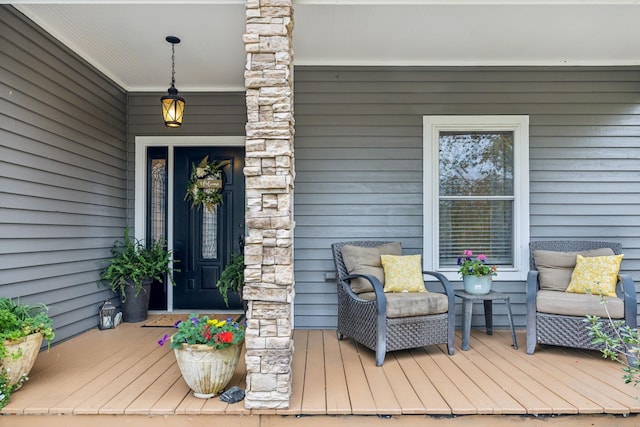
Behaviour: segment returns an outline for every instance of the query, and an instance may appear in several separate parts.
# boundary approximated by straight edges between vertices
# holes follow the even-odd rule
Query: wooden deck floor
[[[30,425],[29,420],[38,421],[39,425],[54,425],[58,415],[68,422],[73,417],[93,415],[93,427],[101,426],[100,415],[113,422],[113,415],[162,419],[183,416],[224,415],[235,416],[251,426],[261,416],[332,416],[375,415],[374,420],[418,415],[451,420],[461,416],[484,415],[486,420],[507,420],[509,415],[539,420],[547,416],[591,415],[600,414],[608,421],[602,425],[639,425],[640,389],[623,383],[620,365],[600,358],[599,353],[542,346],[533,357],[524,352],[524,331],[518,334],[520,349],[513,350],[509,331],[497,331],[492,337],[479,330],[472,332],[470,351],[461,351],[458,335],[455,356],[447,356],[444,347],[436,346],[388,354],[383,367],[376,367],[373,352],[360,348],[350,340],[337,341],[335,331],[296,330],[293,369],[293,393],[288,410],[245,410],[242,403],[228,405],[216,398],[205,400],[194,398],[180,376],[173,353],[167,346],[159,347],[155,342],[172,328],[146,328],[136,324],[123,324],[114,330],[104,331],[92,330],[41,353],[27,383],[11,397],[11,402],[1,411],[0,425]],[[231,384],[244,388],[244,363],[242,358]],[[256,425],[275,425],[273,419]],[[42,416],[47,416],[47,423],[41,424]],[[502,424],[492,421],[493,426]]]

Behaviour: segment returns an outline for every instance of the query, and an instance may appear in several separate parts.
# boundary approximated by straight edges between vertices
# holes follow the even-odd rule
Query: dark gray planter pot
[[[123,315],[123,321],[130,323],[140,322],[146,320],[149,304],[150,293],[152,280],[150,279],[142,282],[142,289],[136,298],[135,291],[133,285],[125,287],[125,298],[122,302],[121,306]]]

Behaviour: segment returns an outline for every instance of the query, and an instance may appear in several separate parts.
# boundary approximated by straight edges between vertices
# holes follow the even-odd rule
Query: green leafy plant
[[[222,296],[225,303],[228,308],[228,292],[232,291],[240,293],[244,282],[244,271],[245,267],[243,254],[231,253],[231,261],[225,268],[216,284],[218,290]]]
[[[141,291],[143,283],[151,280],[162,281],[165,275],[169,278],[170,282],[175,285],[172,273],[179,270],[173,268],[171,263],[172,259],[172,251],[167,250],[165,241],[152,241],[147,247],[138,240],[129,236],[129,229],[125,228],[124,241],[115,241],[111,250],[112,257],[109,264],[101,271],[99,283],[109,287],[115,292],[119,293],[124,302],[126,298],[125,290],[126,286],[133,286],[136,298]],[[177,263],[177,259],[172,262]]]
[[[0,369],[0,410],[6,406],[9,401],[11,394],[22,386],[28,379],[27,373],[22,374],[17,381],[18,382],[12,383],[8,376],[8,370]]]
[[[472,250],[465,250],[462,257],[458,257],[457,263],[460,267],[459,272],[462,277],[469,275],[472,275],[480,277],[488,275],[494,276],[497,275],[497,267],[494,265],[490,265],[486,264],[487,258],[485,254],[480,254],[474,257]]]
[[[244,340],[245,334],[245,327],[234,321],[230,317],[225,320],[211,319],[207,316],[199,316],[193,312],[186,321],[179,321],[174,325],[177,330],[171,337],[166,334],[157,342],[162,346],[169,340],[172,349],[180,348],[185,344],[189,345],[200,344],[205,345],[219,349],[224,349],[234,345],[238,345]]]
[[[55,336],[52,321],[48,315],[48,308],[43,304],[32,306],[25,304],[17,303],[8,298],[0,298],[0,359],[8,357],[16,359],[22,356],[19,352],[10,354],[6,347],[6,342],[16,341],[26,337],[34,333],[40,333],[49,344]]]
[[[622,364],[623,376],[625,383],[631,383],[635,386],[640,383],[640,366],[637,362],[640,346],[640,335],[638,329],[631,328],[622,320],[613,320],[610,316],[605,304],[605,308],[608,318],[603,322],[599,316],[586,316],[587,329],[594,345],[602,345],[601,354],[605,358]],[[603,299],[601,303],[606,304]],[[630,360],[634,362],[629,363]]]

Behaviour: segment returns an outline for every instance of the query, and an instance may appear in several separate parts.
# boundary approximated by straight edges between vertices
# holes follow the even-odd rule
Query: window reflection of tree
[[[441,132],[439,142],[440,248],[440,265],[456,265],[457,257],[466,249],[471,249],[478,253],[485,253],[497,264],[512,264],[514,183],[513,132]]]

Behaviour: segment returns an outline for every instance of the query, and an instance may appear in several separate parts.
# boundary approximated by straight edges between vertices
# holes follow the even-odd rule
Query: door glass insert
[[[152,159],[152,181],[151,204],[151,236],[152,240],[165,240],[166,220],[165,222],[166,212],[166,159]]]
[[[166,241],[167,233],[167,189],[168,173],[167,152],[165,147],[150,147],[148,150],[148,161],[147,165],[148,169],[147,175],[148,189],[147,204],[148,202],[147,217],[147,228],[146,239],[149,241],[157,240]]]
[[[202,259],[218,259],[218,254],[217,232],[218,228],[218,209],[211,209],[202,208]]]

